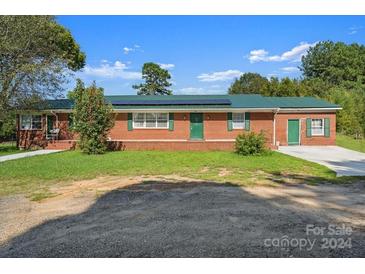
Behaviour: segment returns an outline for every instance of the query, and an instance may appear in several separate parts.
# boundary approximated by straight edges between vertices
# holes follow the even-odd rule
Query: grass
[[[45,189],[44,191],[40,190],[36,192],[30,194],[28,198],[30,198],[31,201],[40,201],[44,199],[54,197],[58,195],[53,193],[52,193],[47,190],[49,189]]]
[[[16,146],[15,142],[6,142],[4,143],[0,143],[0,156],[2,156],[24,152],[20,150],[19,150]]]
[[[336,144],[339,146],[349,149],[365,153],[365,139],[355,139],[351,137],[339,134],[337,134],[336,139]]]
[[[23,193],[33,196],[37,200],[48,194],[50,186],[55,183],[94,178],[100,176],[172,175],[171,174],[200,179],[211,180],[218,182],[227,182],[239,185],[251,185],[263,182],[283,182],[287,179],[293,179],[311,183],[337,180],[334,172],[323,166],[276,152],[261,156],[240,156],[232,152],[173,152],[151,151],[136,151],[110,152],[103,155],[86,155],[78,151],[64,152],[21,159],[0,163],[0,195]]]

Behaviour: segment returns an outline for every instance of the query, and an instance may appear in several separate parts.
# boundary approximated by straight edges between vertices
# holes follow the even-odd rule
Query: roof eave
[[[313,107],[311,108],[280,108],[279,111],[281,113],[299,113],[312,112],[310,113],[317,112],[335,112],[342,109],[342,107]]]
[[[273,108],[243,108],[185,108],[184,109],[178,108],[140,108],[118,109],[113,108],[113,112],[119,113],[138,112],[181,112],[185,113],[194,112],[276,112],[283,113],[288,112],[286,113],[311,112],[330,112],[328,111],[334,112],[342,109],[341,107],[311,108],[281,108],[277,107]],[[50,112],[67,113],[71,113],[74,109],[48,109],[46,110],[42,110],[39,112]]]

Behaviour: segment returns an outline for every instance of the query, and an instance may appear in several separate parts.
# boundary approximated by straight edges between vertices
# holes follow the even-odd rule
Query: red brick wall
[[[310,113],[290,114],[286,114],[282,113],[276,115],[276,140],[280,142],[280,145],[287,145],[287,127],[288,119],[300,119],[300,139],[301,145],[335,145],[336,135],[336,113],[330,113],[327,114],[323,113]],[[306,137],[306,118],[312,118],[310,119],[319,118],[330,118],[330,137],[318,136]]]
[[[116,116],[115,125],[111,130],[109,135],[112,139],[123,140],[131,140],[166,139],[189,139],[190,129],[190,120],[189,113],[174,113],[174,130],[170,131],[167,129],[134,129],[128,132],[128,122],[127,113],[118,113]]]
[[[123,141],[119,142],[117,141],[113,141],[109,143],[109,147],[114,150],[164,150],[168,151],[175,150],[189,150],[198,151],[221,150],[232,151],[234,148],[234,142],[230,141],[214,141],[216,142],[208,141],[171,141],[167,142],[155,141],[144,141]]]
[[[28,149],[32,147],[44,147],[46,144],[44,137],[45,132],[44,130],[46,123],[46,116],[42,114],[42,129],[40,130],[20,130],[20,119],[18,114],[16,119],[17,135],[17,146],[21,148]]]
[[[251,129],[253,132],[260,133],[262,130],[265,135],[266,139],[266,143],[270,146],[272,145],[273,141],[273,113],[251,113]]]
[[[135,129],[128,131],[127,113],[117,113],[116,118],[115,125],[110,132],[109,137],[113,140],[122,140],[122,143],[119,142],[114,146],[119,149],[150,149],[173,150],[232,150],[233,146],[232,140],[236,138],[236,136],[244,131],[235,129],[229,132],[227,128],[227,113],[204,113],[204,139],[212,142],[199,141],[189,142],[190,134],[190,117],[189,113],[174,113],[174,130],[162,129]],[[301,145],[334,145],[336,133],[335,130],[335,114],[304,114],[276,114],[276,140],[280,142],[280,145],[287,145],[287,119],[301,119]],[[273,113],[251,113],[250,122],[251,131],[258,133],[264,131],[267,141],[267,145],[271,147],[273,140]],[[320,136],[306,137],[306,118],[330,118],[330,138]],[[46,128],[45,115],[43,115],[43,130],[39,131],[24,131],[18,130],[18,138],[19,146],[26,147],[33,145],[39,145],[44,146],[45,142],[45,132]],[[77,139],[77,136],[68,131],[68,114],[64,113],[58,113],[58,126],[60,130],[59,140]],[[154,140],[166,140],[166,142],[152,141]]]
[[[115,125],[109,135],[112,139],[127,140],[149,140],[154,139],[185,140],[190,139],[190,118],[189,113],[174,113],[174,130],[170,131],[167,129],[134,129],[128,132],[127,119],[127,113],[119,113],[116,118]],[[238,134],[244,131],[241,129],[235,129],[231,131],[228,131],[227,126],[227,113],[204,113],[204,139],[235,139]],[[272,124],[273,114],[271,113],[251,113],[251,130],[257,132],[264,131],[270,143],[272,139],[273,123]]]
[[[54,127],[56,128],[60,128],[59,139],[62,140],[70,140],[74,138],[73,133],[69,131],[68,118],[69,113],[59,113],[57,114],[58,118],[58,125],[55,124]],[[56,121],[53,122],[56,123]]]

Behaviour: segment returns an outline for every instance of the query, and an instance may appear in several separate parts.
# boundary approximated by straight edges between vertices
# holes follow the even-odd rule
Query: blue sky
[[[264,76],[291,77],[299,77],[300,73],[297,68],[300,64],[300,58],[310,46],[319,41],[328,40],[365,44],[365,16],[359,16],[58,16],[57,21],[69,29],[87,56],[86,67],[75,75],[88,84],[95,80],[97,84],[105,89],[105,94],[137,94],[132,85],[141,82],[141,69],[144,62],[155,62],[168,69],[172,76],[173,94],[211,94],[226,93],[231,82],[245,72],[258,72]],[[67,89],[74,86],[73,79]]]

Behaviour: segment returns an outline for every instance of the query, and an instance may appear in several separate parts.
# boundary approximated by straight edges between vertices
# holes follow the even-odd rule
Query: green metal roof
[[[43,103],[41,106],[42,109],[42,107],[45,109],[72,109],[73,107],[73,101],[69,99],[56,99],[54,100],[47,100],[44,105]]]
[[[317,98],[313,97],[265,97],[265,99],[269,101],[274,105],[281,108],[338,108],[339,106],[328,102],[322,99]]]
[[[328,102],[324,100],[311,97],[266,97],[256,94],[244,94],[240,95],[181,95],[159,96],[122,95],[110,96],[105,96],[106,102],[111,103],[117,101],[121,101],[125,102],[132,101],[158,101],[166,101],[166,104],[162,105],[113,105],[113,109],[192,109],[197,108],[201,109],[240,108],[250,108],[254,109],[261,108],[271,109],[282,108],[338,108],[339,106]],[[169,100],[179,101],[196,100],[209,100],[211,99],[229,99],[232,103],[229,105],[191,105],[187,104],[181,105],[168,105]],[[51,109],[55,110],[60,109],[72,109],[73,105],[73,101],[66,99],[59,99],[55,100],[48,100],[44,109]]]

